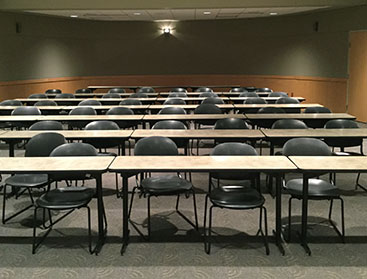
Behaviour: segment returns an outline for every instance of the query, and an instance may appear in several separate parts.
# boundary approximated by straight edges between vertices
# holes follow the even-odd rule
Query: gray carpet
[[[292,242],[285,244],[286,256],[281,255],[270,237],[270,255],[266,257],[262,239],[256,236],[258,225],[258,210],[246,211],[215,210],[213,225],[215,232],[211,255],[206,255],[200,232],[197,232],[174,211],[175,198],[171,197],[152,198],[152,237],[150,242],[145,242],[131,227],[131,242],[124,256],[120,256],[122,223],[121,199],[117,199],[115,193],[114,174],[105,174],[103,178],[104,198],[108,221],[108,235],[107,242],[98,256],[90,255],[87,250],[87,219],[85,210],[76,211],[57,225],[35,255],[31,255],[32,217],[33,211],[26,212],[1,227],[0,266],[0,278],[236,278],[367,278],[367,207],[366,202],[367,194],[360,190],[354,191],[355,174],[338,174],[337,179],[338,186],[342,189],[345,205],[346,243],[343,244],[327,221],[329,203],[325,201],[310,201],[309,212],[309,239],[312,256],[307,256],[300,244],[296,230],[300,230],[300,201],[294,201],[292,236]],[[208,184],[208,174],[193,174],[193,183],[197,190],[198,210],[200,227],[203,223],[205,192]],[[133,218],[146,233],[146,198],[137,199],[134,201]],[[262,174],[262,186],[268,211],[269,236],[275,224],[274,209],[275,201],[265,190],[265,176]],[[28,200],[26,196],[16,199],[9,199],[8,208],[10,212],[27,204]],[[183,212],[193,219],[192,202],[191,198],[182,199],[181,206]],[[288,196],[283,194],[283,204],[282,213],[284,226],[286,224]],[[96,215],[96,202],[92,200],[93,234],[97,232]],[[340,225],[339,205],[336,201],[334,212],[334,220]],[[0,156],[7,156],[6,145],[1,145]],[[361,183],[367,186],[367,174],[362,176]],[[22,156],[24,151],[20,149],[16,151],[16,156]],[[210,148],[203,148],[202,154],[209,153]],[[134,186],[134,180],[130,179],[130,186]],[[88,181],[87,185],[93,186],[93,181]]]

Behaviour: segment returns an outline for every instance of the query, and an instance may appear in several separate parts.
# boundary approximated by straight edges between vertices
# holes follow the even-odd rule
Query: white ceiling
[[[252,18],[259,17],[276,16],[289,14],[293,14],[312,11],[329,8],[329,6],[313,6],[299,7],[285,7],[233,8],[222,8],[218,9],[214,8],[202,9],[153,9],[131,10],[24,10],[24,12],[28,12],[53,16],[69,17],[72,15],[76,15],[79,19],[112,21],[148,21],[165,20],[169,21],[178,20],[209,20],[232,19]],[[272,15],[269,13],[276,13],[276,15]]]

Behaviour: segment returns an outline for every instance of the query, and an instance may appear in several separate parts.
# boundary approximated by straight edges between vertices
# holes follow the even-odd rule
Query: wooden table
[[[161,104],[163,105],[151,105],[149,106],[149,110],[153,112],[156,111],[158,111],[165,107],[180,107],[190,111],[191,110],[195,110],[199,105],[200,104],[195,104],[177,105],[167,105]],[[216,106],[224,110],[230,110],[234,109],[234,106],[231,104],[216,104]]]
[[[86,157],[0,157],[0,173],[5,174],[43,173],[50,174],[61,173],[71,173],[69,172],[77,173],[82,172],[91,173],[96,179],[96,188],[98,212],[98,242],[95,251],[96,255],[99,253],[105,241],[105,237],[106,237],[103,226],[103,211],[102,182],[102,174],[107,171],[108,168],[114,159],[112,156],[99,156],[93,157],[90,156]]]
[[[184,88],[186,89],[190,88],[194,90],[200,87],[219,88],[233,88],[240,87],[240,85],[208,85],[210,86],[204,85],[170,85],[166,86],[148,86],[156,89],[163,88]],[[136,91],[136,89],[143,87],[147,87],[146,85],[142,85],[138,86],[137,85],[127,86],[104,86],[106,85],[102,86],[92,85],[87,87],[93,91],[97,89],[106,89],[119,88],[123,88],[130,89]]]
[[[290,156],[289,158],[299,169],[303,174],[303,188],[302,211],[302,245],[310,256],[311,251],[307,244],[307,227],[308,205],[308,180],[311,173],[319,172],[342,173],[367,172],[367,156]]]
[[[214,93],[221,97],[239,97],[240,94],[244,92],[212,92]],[[199,97],[200,94],[202,94],[202,92],[185,92],[188,97]],[[168,97],[171,93],[175,93],[173,92],[159,92],[159,95],[162,97]],[[255,92],[261,97],[267,97],[269,94],[269,92]]]
[[[60,105],[76,105],[80,103],[82,101],[86,99],[84,98],[55,98],[50,100],[54,101]],[[103,104],[117,104],[126,99],[120,98],[108,98],[104,99],[99,97],[98,101],[99,101]],[[25,104],[30,105],[34,105],[35,102],[47,100],[48,99],[35,99],[21,98],[15,99]],[[142,103],[146,103],[150,104],[155,102],[157,98],[155,97],[151,97],[153,98],[130,98],[132,99],[141,101]]]
[[[102,98],[103,95],[108,94],[108,92],[99,93],[95,93],[95,92],[93,93],[71,93],[77,98]],[[129,92],[125,93],[112,93],[114,94],[118,94],[122,97],[120,98],[129,98],[135,92]],[[143,93],[151,97],[158,97],[159,93],[155,92],[153,93]],[[51,98],[55,98],[57,94],[52,94],[46,93],[47,97],[51,99]]]
[[[159,156],[159,161],[156,156],[144,156],[144,159],[140,156],[118,156],[114,161],[109,168],[109,171],[114,172],[121,173],[123,177],[123,216],[122,220],[123,226],[123,245],[120,253],[123,254],[128,244],[129,235],[128,222],[128,178],[125,174],[133,172],[211,172],[216,171],[227,172],[272,172],[276,177],[276,226],[275,230],[276,242],[280,250],[284,255],[284,250],[281,244],[281,174],[298,170],[293,163],[284,156]]]
[[[158,97],[155,101],[159,103],[162,103],[169,99],[176,98],[182,99],[183,100],[187,102],[185,103],[200,103],[204,100],[208,98],[209,97],[174,97],[170,98]],[[223,100],[225,102],[229,102],[230,98],[226,97],[217,97]]]
[[[250,97],[230,97],[230,101],[234,102],[235,103],[242,103]],[[260,97],[262,98],[270,104],[272,103],[274,104],[280,97]],[[296,99],[300,102],[306,101],[305,100],[305,98],[301,97],[291,97],[295,99]]]
[[[134,130],[68,130],[46,131],[45,130],[39,131],[35,131],[25,130],[17,131],[5,131],[0,134],[0,140],[4,141],[9,144],[9,157],[14,157],[14,145],[20,140],[28,140],[34,136],[41,133],[50,132],[55,132],[63,135],[67,139],[72,140],[95,139],[117,139],[121,140],[121,145],[124,146],[125,141],[130,137]],[[124,155],[125,148],[122,148],[123,154]]]
[[[245,112],[246,114],[246,110],[251,110],[258,109],[266,107],[276,107],[284,109],[304,109],[310,107],[322,107],[322,105],[318,104],[233,104],[235,109],[238,109]]]

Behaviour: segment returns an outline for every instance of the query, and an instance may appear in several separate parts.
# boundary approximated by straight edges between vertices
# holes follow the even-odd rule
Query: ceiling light
[[[209,11],[204,11],[203,14],[206,15],[210,15],[212,13]]]
[[[75,14],[69,16],[73,18],[78,18],[78,15],[73,15]]]
[[[273,15],[278,15],[278,13],[276,12],[271,12],[268,14]]]
[[[137,16],[141,15],[141,13],[139,12],[134,12],[133,14]]]
[[[164,27],[162,31],[163,31],[164,34],[170,34],[171,32],[171,28],[167,27]]]

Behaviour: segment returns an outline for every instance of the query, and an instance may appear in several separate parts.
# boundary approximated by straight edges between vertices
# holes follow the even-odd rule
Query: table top
[[[188,110],[192,110],[198,107],[200,105],[198,104],[194,104],[176,105],[178,104],[172,105],[167,105],[161,104],[163,105],[150,105],[149,108],[151,110],[157,109],[155,110],[161,109],[165,107],[180,107]],[[224,109],[233,109],[234,107],[234,105],[232,104],[216,104],[217,107]]]
[[[246,108],[250,109],[255,108],[271,107],[286,108],[299,108],[301,109],[311,107],[322,107],[322,105],[318,104],[233,104],[234,108],[238,109],[242,109]]]
[[[264,138],[264,134],[259,130],[235,129],[237,130],[225,129],[226,130],[202,129],[175,130],[169,129],[154,129],[150,130],[142,129],[134,130],[131,136],[133,138],[142,138],[152,136],[162,136],[172,138],[180,138],[201,139],[232,138],[230,139],[245,138],[252,138],[257,139]]]
[[[149,121],[170,120],[184,120],[188,121],[193,120],[213,120],[227,118],[235,118],[246,119],[246,116],[242,114],[158,114],[156,115],[145,115],[143,119],[145,121]]]
[[[157,99],[156,97],[156,102],[163,102],[169,99],[176,98],[177,98],[181,99],[187,102],[194,101],[200,102],[208,98],[209,97],[169,97],[171,98],[165,97],[158,97]],[[231,99],[228,97],[215,97],[221,99],[225,102],[227,102]]]
[[[349,114],[345,113],[278,113],[270,114],[272,113],[266,114],[259,113],[251,114],[245,113],[246,117],[251,120],[252,119],[305,119],[355,119],[355,117]]]
[[[265,136],[271,138],[277,138],[300,137],[311,137],[315,138],[338,137],[360,137],[367,138],[367,128],[345,129],[327,129],[322,128],[318,129],[261,129]]]
[[[286,156],[159,156],[157,161],[157,156],[118,156],[110,166],[108,170],[115,172],[124,172],[137,171],[141,172],[146,171],[184,171],[199,172],[222,171],[227,171],[231,172],[238,171],[262,171],[271,172],[296,171],[297,169],[291,161]]]
[[[85,98],[52,98],[54,99],[49,99],[56,102],[80,102],[86,100]],[[40,101],[49,100],[47,99],[39,99],[33,98],[35,99],[23,98],[18,98],[14,100],[16,100],[20,101],[24,103],[34,103]],[[126,99],[121,98],[110,98],[102,99],[104,98],[100,98],[97,100],[103,103],[104,102],[120,102]],[[152,97],[148,98],[129,98],[131,99],[138,100],[144,102],[152,102],[156,101],[157,97]]]
[[[96,110],[107,110],[111,108],[118,107],[131,108],[129,109],[135,110],[144,109],[148,109],[150,105],[146,104],[148,105],[113,105],[89,106],[88,104],[88,107],[92,107]],[[71,110],[81,106],[73,106],[75,105],[67,106],[63,105],[59,106],[37,106],[41,111],[44,110],[53,110],[57,111],[64,110]],[[19,106],[0,106],[0,111],[11,111],[18,107]]]
[[[23,116],[0,116],[0,122],[23,122],[32,121],[30,122],[46,120],[67,121],[83,121],[81,120],[90,121],[102,120],[121,121],[125,121],[123,120],[132,121],[141,121],[145,115],[27,115]]]
[[[252,98],[250,97],[229,97],[230,100],[236,101],[241,100],[245,100],[249,98]],[[276,101],[280,98],[283,98],[281,97],[259,97],[262,98],[267,101]],[[296,99],[301,102],[305,100],[305,98],[301,97],[290,97]]]
[[[300,170],[314,172],[312,171],[339,172],[367,172],[367,156],[290,156],[289,158]]]
[[[96,138],[117,138],[126,139],[130,137],[134,130],[59,130],[55,131],[55,130],[51,131],[43,130],[39,131],[29,130],[13,130],[11,131],[5,131],[4,133],[0,133],[0,140],[9,139],[28,139],[38,134],[49,132],[57,133],[62,134],[65,138],[70,139]]]
[[[101,172],[106,171],[114,159],[114,156],[87,156],[83,157],[0,157],[0,173],[44,173],[67,172],[76,172],[80,171],[91,172]]]

